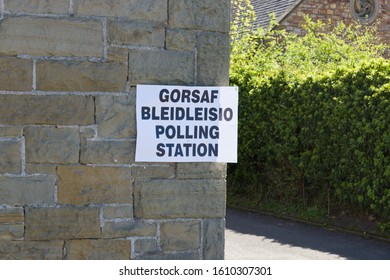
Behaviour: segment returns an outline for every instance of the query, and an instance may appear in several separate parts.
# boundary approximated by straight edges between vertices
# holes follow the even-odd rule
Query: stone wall
[[[135,115],[135,85],[140,84],[158,84],[228,86],[229,50],[229,0],[0,0],[0,259],[222,259],[224,255],[225,179],[227,165],[214,163],[134,163],[136,134]]]
[[[350,0],[303,0],[281,21],[280,26],[291,32],[294,32],[301,35],[303,32],[300,26],[305,23],[304,15],[310,15],[310,18],[314,20],[320,20],[327,23],[329,19],[336,24],[341,21],[347,24],[349,24],[355,21],[350,11]],[[390,0],[378,0],[379,7],[376,19],[373,23],[377,28],[379,37],[381,37],[384,42],[390,43]]]

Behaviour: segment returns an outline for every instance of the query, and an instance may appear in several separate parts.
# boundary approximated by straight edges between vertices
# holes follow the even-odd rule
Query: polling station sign
[[[137,134],[136,151],[136,162],[237,162],[238,87],[215,87],[148,85],[138,85],[136,95]]]

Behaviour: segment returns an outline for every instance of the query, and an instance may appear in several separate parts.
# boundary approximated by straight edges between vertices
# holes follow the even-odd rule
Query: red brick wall
[[[304,22],[304,15],[310,15],[310,18],[314,20],[320,20],[326,22],[329,20],[336,24],[342,21],[347,24],[355,21],[354,20],[350,12],[349,4],[350,0],[304,0],[281,21],[280,26],[291,32],[294,32],[298,34],[302,34],[302,28],[300,27]],[[379,35],[385,42],[390,43],[390,0],[379,0],[380,6],[380,10],[378,15],[378,19],[373,23],[378,25],[378,29]]]

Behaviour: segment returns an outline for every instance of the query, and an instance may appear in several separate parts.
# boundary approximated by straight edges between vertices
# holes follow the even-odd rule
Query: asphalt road
[[[270,216],[233,209],[228,209],[226,217],[225,244],[225,260],[304,260],[308,259],[315,260],[338,260],[342,259],[357,260],[390,260],[390,242],[368,238],[349,233],[331,230],[323,228],[292,221],[280,219]]]

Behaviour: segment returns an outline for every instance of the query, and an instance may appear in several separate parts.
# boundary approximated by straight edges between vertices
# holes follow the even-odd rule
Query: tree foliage
[[[373,28],[340,23],[336,25],[320,22],[312,22],[307,16],[302,37],[278,29],[273,19],[269,30],[253,29],[254,14],[247,0],[234,0],[233,6],[242,7],[236,10],[232,25],[230,82],[240,88],[239,111],[239,140],[238,163],[228,167],[228,194],[238,197],[246,197],[258,205],[274,203],[288,207],[310,209],[315,208],[329,214],[334,211],[374,214],[377,218],[389,224],[390,214],[390,62],[382,57],[387,45],[379,44]]]

